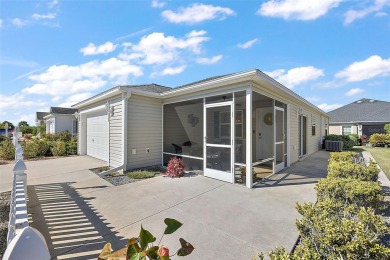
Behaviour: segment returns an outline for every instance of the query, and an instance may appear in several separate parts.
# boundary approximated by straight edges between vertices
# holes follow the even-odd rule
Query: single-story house
[[[79,131],[78,136],[78,154],[89,155],[105,161],[116,170],[125,170],[155,165],[166,165],[170,158],[174,156],[182,158],[187,169],[213,178],[232,183],[240,183],[250,187],[262,178],[280,170],[320,149],[322,141],[327,132],[330,117],[317,107],[259,70],[255,69],[247,71],[209,78],[174,88],[153,84],[147,85],[117,86],[76,104],[71,106],[78,110]]]
[[[43,116],[46,126],[46,133],[56,134],[64,131],[68,131],[73,136],[77,135],[78,130],[77,115],[77,109],[72,108],[54,107],[50,107],[50,111],[47,115]]]
[[[45,124],[45,122],[44,117],[50,114],[48,113],[50,112],[36,112],[36,116],[35,120],[36,126],[40,126]]]
[[[375,133],[385,133],[384,125],[390,123],[390,102],[364,98],[328,112],[331,118],[329,124],[329,133],[340,135],[357,134],[360,136],[365,135],[369,136]]]

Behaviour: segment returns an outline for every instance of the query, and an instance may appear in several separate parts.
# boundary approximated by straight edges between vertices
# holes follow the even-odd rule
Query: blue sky
[[[258,68],[326,111],[331,110],[364,97],[390,101],[390,0],[328,0],[202,1],[134,1],[126,0],[108,1],[48,0],[30,1],[0,0],[0,121],[6,120],[15,123],[25,120],[33,124],[36,111],[47,111],[50,106],[69,106],[116,85],[154,83],[174,87],[212,76]]]

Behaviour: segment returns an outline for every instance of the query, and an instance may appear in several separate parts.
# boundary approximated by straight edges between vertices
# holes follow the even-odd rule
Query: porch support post
[[[252,163],[252,90],[251,85],[246,91],[246,185],[248,188],[252,188],[253,184]]]

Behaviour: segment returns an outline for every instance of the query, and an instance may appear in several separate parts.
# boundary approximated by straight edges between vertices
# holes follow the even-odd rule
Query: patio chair
[[[173,148],[174,147],[176,155],[177,154],[182,154],[182,147],[176,144],[172,143]]]

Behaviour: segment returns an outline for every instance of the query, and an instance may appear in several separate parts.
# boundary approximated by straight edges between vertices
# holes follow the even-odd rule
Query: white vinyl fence
[[[21,146],[18,142],[18,134],[14,135],[13,141],[15,148],[15,164],[13,170],[13,174],[11,195],[9,219],[7,239],[7,248],[3,256],[3,260],[14,260],[35,259],[39,259],[43,260],[50,259],[50,254],[47,245],[43,236],[39,231],[29,226],[27,208],[27,175],[25,172],[27,168],[23,160],[23,150]],[[15,134],[18,131],[15,128]]]

